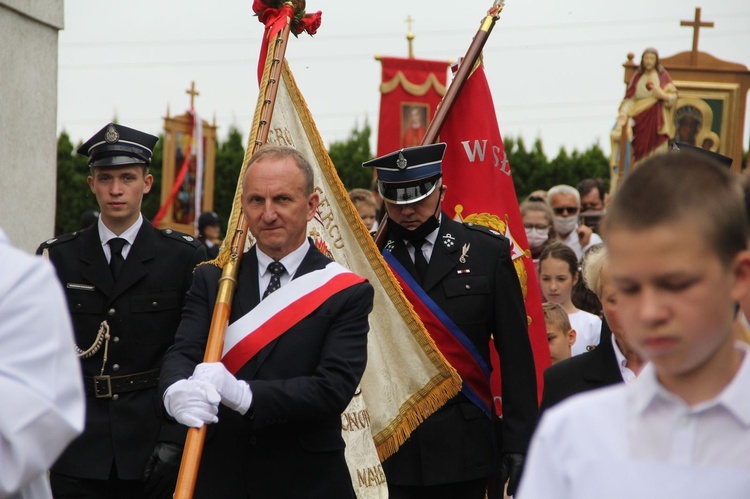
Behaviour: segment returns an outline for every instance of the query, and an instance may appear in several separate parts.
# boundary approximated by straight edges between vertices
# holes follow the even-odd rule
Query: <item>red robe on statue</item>
[[[646,83],[645,87],[639,89],[639,82],[645,73],[638,70],[633,76],[627,87],[623,106],[628,106],[630,110],[629,115],[634,120],[632,145],[635,163],[647,157],[668,141],[671,135],[668,131],[674,126],[667,121],[667,115],[665,101],[650,96],[652,82]],[[670,94],[676,95],[676,89],[668,72],[663,69],[656,72],[661,89]],[[648,96],[644,96],[644,91]]]

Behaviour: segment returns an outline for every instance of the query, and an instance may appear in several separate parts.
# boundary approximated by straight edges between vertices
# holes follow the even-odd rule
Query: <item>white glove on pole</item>
[[[206,382],[189,379],[184,379],[176,382],[167,389],[164,395],[164,404],[168,414],[180,423],[187,426],[199,428],[206,424],[218,422],[218,406],[221,398],[212,384]]]
[[[189,379],[207,382],[214,386],[221,397],[221,403],[230,408],[244,415],[248,410],[252,401],[252,392],[247,382],[241,380],[237,380],[226,368],[221,362],[214,362],[212,363],[202,363],[196,366],[193,374]]]

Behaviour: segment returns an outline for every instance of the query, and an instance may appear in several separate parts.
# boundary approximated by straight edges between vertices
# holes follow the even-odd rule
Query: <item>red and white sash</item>
[[[272,293],[249,312],[228,326],[225,336],[222,361],[230,372],[234,374],[263,348],[310,314],[337,292],[367,280],[348,270],[336,262],[331,262],[325,268],[311,272],[293,279],[278,292]]]

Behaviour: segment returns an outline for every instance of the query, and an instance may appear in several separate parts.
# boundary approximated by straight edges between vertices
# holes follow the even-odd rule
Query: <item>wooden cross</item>
[[[193,109],[194,105],[194,97],[200,95],[200,93],[195,90],[195,82],[191,80],[191,88],[188,90],[186,90],[186,93],[190,95],[190,108]]]
[[[694,22],[682,20],[680,24],[682,26],[688,26],[694,28],[693,36],[691,58],[691,65],[695,65],[697,62],[698,49],[699,31],[701,27],[706,27],[710,28],[714,27],[714,22],[701,22],[701,8],[696,6]]]
[[[408,58],[414,58],[413,48],[413,44],[414,34],[412,31],[412,24],[415,20],[409,15],[405,21],[408,25],[408,29],[406,37],[408,42]]]

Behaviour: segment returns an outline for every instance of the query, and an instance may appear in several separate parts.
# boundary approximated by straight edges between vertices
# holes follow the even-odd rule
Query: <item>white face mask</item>
[[[553,221],[555,229],[560,236],[566,236],[572,232],[576,228],[578,224],[578,215],[571,215],[573,216],[563,217],[555,216]]]
[[[548,230],[541,230],[534,228],[527,228],[525,229],[529,246],[533,249],[539,248],[541,246],[548,240],[549,236]]]

